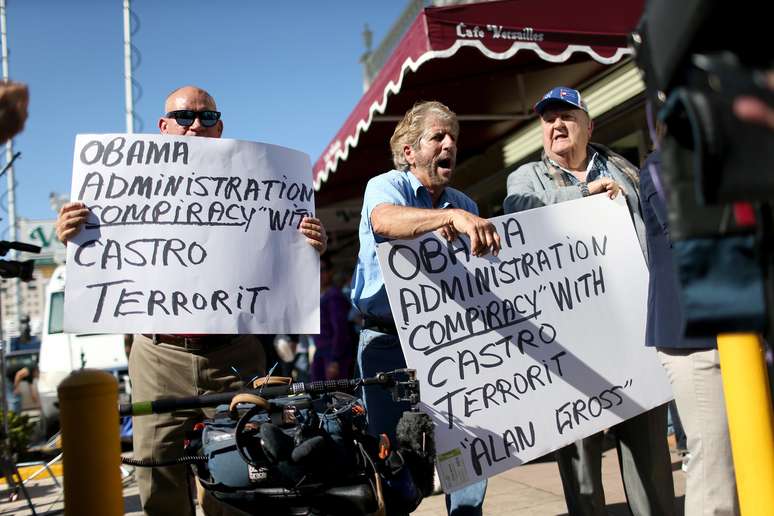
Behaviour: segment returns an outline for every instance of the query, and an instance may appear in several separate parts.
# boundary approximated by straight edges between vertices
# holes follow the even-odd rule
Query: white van
[[[46,299],[39,358],[39,378],[37,383],[41,407],[41,417],[47,436],[58,428],[59,414],[57,395],[57,389],[61,381],[73,371],[83,368],[100,369],[113,373],[119,382],[119,396],[123,397],[129,389],[128,380],[128,365],[124,347],[124,334],[69,334],[63,332],[63,321],[65,274],[65,266],[61,265],[55,270],[46,288]]]

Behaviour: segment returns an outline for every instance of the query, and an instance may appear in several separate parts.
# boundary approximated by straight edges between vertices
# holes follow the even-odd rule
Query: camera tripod
[[[0,443],[4,443],[0,448],[0,470],[6,478],[9,488],[13,491],[20,490],[25,498],[33,516],[37,515],[34,505],[20,473],[15,458],[11,452],[11,442],[8,424],[8,379],[6,375],[6,347],[3,333],[2,318],[2,310],[0,306],[0,372],[4,387],[0,393],[0,409],[3,415],[3,423],[0,429]],[[0,272],[4,278],[20,277],[24,281],[31,279],[32,261],[20,262],[2,260],[0,264]],[[17,242],[0,241],[0,256],[4,256],[8,250],[12,249],[35,253],[40,253],[40,247],[28,244]]]
[[[11,491],[20,490],[25,498],[30,509],[32,516],[36,515],[34,505],[21,476],[15,460],[11,453],[11,442],[8,427],[8,400],[7,398],[8,380],[6,376],[5,345],[2,327],[2,313],[0,307],[0,371],[3,381],[3,388],[0,394],[1,399],[0,406],[3,416],[3,423],[0,429],[0,443],[4,443],[0,448],[0,470],[6,479],[8,486]]]

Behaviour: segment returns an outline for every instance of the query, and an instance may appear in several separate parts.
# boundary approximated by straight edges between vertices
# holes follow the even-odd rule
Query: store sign
[[[24,253],[21,254],[20,259],[54,260],[63,262],[66,251],[64,245],[56,238],[55,224],[55,220],[36,220],[20,219],[18,223],[18,240],[22,242],[42,247],[40,254]]]
[[[535,32],[533,28],[527,27],[520,29],[512,29],[501,25],[491,24],[470,26],[459,22],[456,26],[456,34],[458,38],[467,39],[487,39],[485,38],[519,41],[529,41],[540,42],[544,40],[544,34]]]

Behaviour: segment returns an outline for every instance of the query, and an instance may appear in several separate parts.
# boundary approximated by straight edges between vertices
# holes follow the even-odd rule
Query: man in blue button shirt
[[[360,250],[352,287],[352,302],[364,317],[357,358],[359,373],[366,377],[377,373],[406,367],[376,255],[376,244],[394,239],[411,239],[431,231],[439,231],[447,240],[453,240],[460,234],[469,235],[473,255],[497,254],[500,249],[500,239],[492,223],[478,216],[478,209],[473,200],[458,190],[448,187],[455,166],[459,125],[455,114],[440,102],[420,102],[408,111],[396,128],[390,142],[395,169],[371,179],[366,187],[359,230]],[[393,402],[389,393],[382,389],[369,387],[364,390],[363,399],[367,407],[369,431],[375,435],[385,433],[394,442],[397,423],[403,412],[409,408],[407,404]],[[447,513],[456,516],[481,514],[486,485],[484,481],[446,495]]]

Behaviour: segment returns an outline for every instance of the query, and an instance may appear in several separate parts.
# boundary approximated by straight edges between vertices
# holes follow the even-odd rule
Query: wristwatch
[[[591,194],[590,193],[587,182],[579,182],[579,187],[583,197],[589,196]]]

